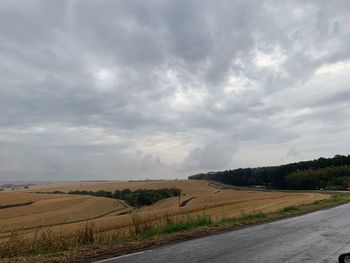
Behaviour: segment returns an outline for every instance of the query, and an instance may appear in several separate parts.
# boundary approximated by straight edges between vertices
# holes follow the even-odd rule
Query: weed
[[[143,232],[143,237],[148,237],[155,236],[163,234],[169,234],[189,229],[197,228],[198,227],[209,226],[213,225],[213,221],[211,217],[203,214],[189,219],[185,221],[172,222],[172,221],[168,224],[166,226],[148,231]]]
[[[252,213],[241,212],[241,214],[240,216],[230,217],[224,217],[221,219],[219,223],[222,224],[227,224],[242,223],[249,222],[261,219],[267,218],[267,216],[266,214],[262,212]]]
[[[287,207],[286,207],[280,210],[280,212],[285,213],[289,213],[299,211],[299,208],[295,206],[289,206]]]

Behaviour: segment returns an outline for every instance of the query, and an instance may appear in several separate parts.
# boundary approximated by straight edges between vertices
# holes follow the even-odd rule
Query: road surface
[[[297,217],[282,220],[253,226],[238,230],[217,234],[195,239],[119,257],[105,260],[98,262],[109,263],[137,263],[172,262],[176,263],[199,262],[221,263],[224,262],[295,262],[337,262],[338,255],[344,252],[350,252],[350,203],[347,204]]]

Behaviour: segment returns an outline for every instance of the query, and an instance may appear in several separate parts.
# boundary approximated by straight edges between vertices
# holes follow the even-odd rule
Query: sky
[[[350,153],[350,0],[283,1],[221,0],[138,0],[69,0],[0,0],[0,181],[37,180],[121,180],[186,178],[194,173],[238,168],[274,165]]]

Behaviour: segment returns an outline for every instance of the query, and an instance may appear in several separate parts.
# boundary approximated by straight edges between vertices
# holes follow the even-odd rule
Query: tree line
[[[302,185],[298,186],[295,180],[289,179],[287,180],[288,175],[298,171],[323,169],[323,168],[343,166],[350,166],[350,155],[347,156],[343,155],[336,155],[331,158],[321,158],[309,161],[304,161],[293,163],[277,166],[272,166],[252,168],[242,168],[238,169],[214,172],[202,173],[189,176],[189,179],[202,179],[215,181],[238,186],[247,186],[262,185],[268,188],[291,189],[304,189]],[[334,185],[339,185],[338,179],[334,179],[335,181],[326,185],[336,184]],[[316,184],[308,189],[316,189],[320,185]],[[332,177],[331,170],[327,170],[329,177]]]
[[[166,198],[180,196],[182,190],[178,188],[163,188],[161,189],[140,189],[133,191],[129,190],[131,189],[115,190],[114,192],[110,191],[100,190],[95,192],[93,191],[88,191],[84,190],[78,191],[69,191],[68,194],[87,195],[117,199],[120,199],[125,201],[131,205],[137,207],[145,206],[146,205],[150,205],[159,201]],[[54,191],[52,192],[47,192],[45,193],[58,194],[66,194],[65,192],[59,191]]]
[[[300,189],[304,190],[309,189],[319,189],[342,190],[348,190],[350,183],[350,166],[347,165],[343,166],[331,167],[316,169],[309,169],[290,173],[286,178],[286,183],[289,189]]]

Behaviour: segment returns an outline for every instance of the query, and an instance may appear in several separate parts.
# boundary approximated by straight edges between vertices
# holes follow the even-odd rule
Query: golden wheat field
[[[27,189],[5,192],[0,192],[0,237],[6,237],[14,228],[21,233],[29,234],[39,228],[49,228],[53,231],[60,230],[72,231],[81,227],[86,221],[93,222],[99,232],[105,232],[117,230],[126,231],[130,225],[134,224],[135,216],[143,222],[158,222],[164,217],[176,219],[201,214],[209,215],[214,219],[239,215],[240,213],[265,212],[272,212],[288,206],[304,204],[323,199],[328,198],[328,195],[316,193],[266,192],[262,191],[238,190],[222,187],[221,185],[199,180],[168,180],[166,181],[127,182],[92,182],[58,183],[33,186]],[[150,189],[169,188],[172,187],[180,188],[182,192],[181,196],[161,200],[153,205],[142,207],[136,210],[128,205],[123,201],[109,198],[63,194],[34,194],[34,192],[50,192],[58,190],[65,192],[73,190],[85,190],[96,191],[101,190],[112,191],[128,188],[132,190],[143,189]]]

